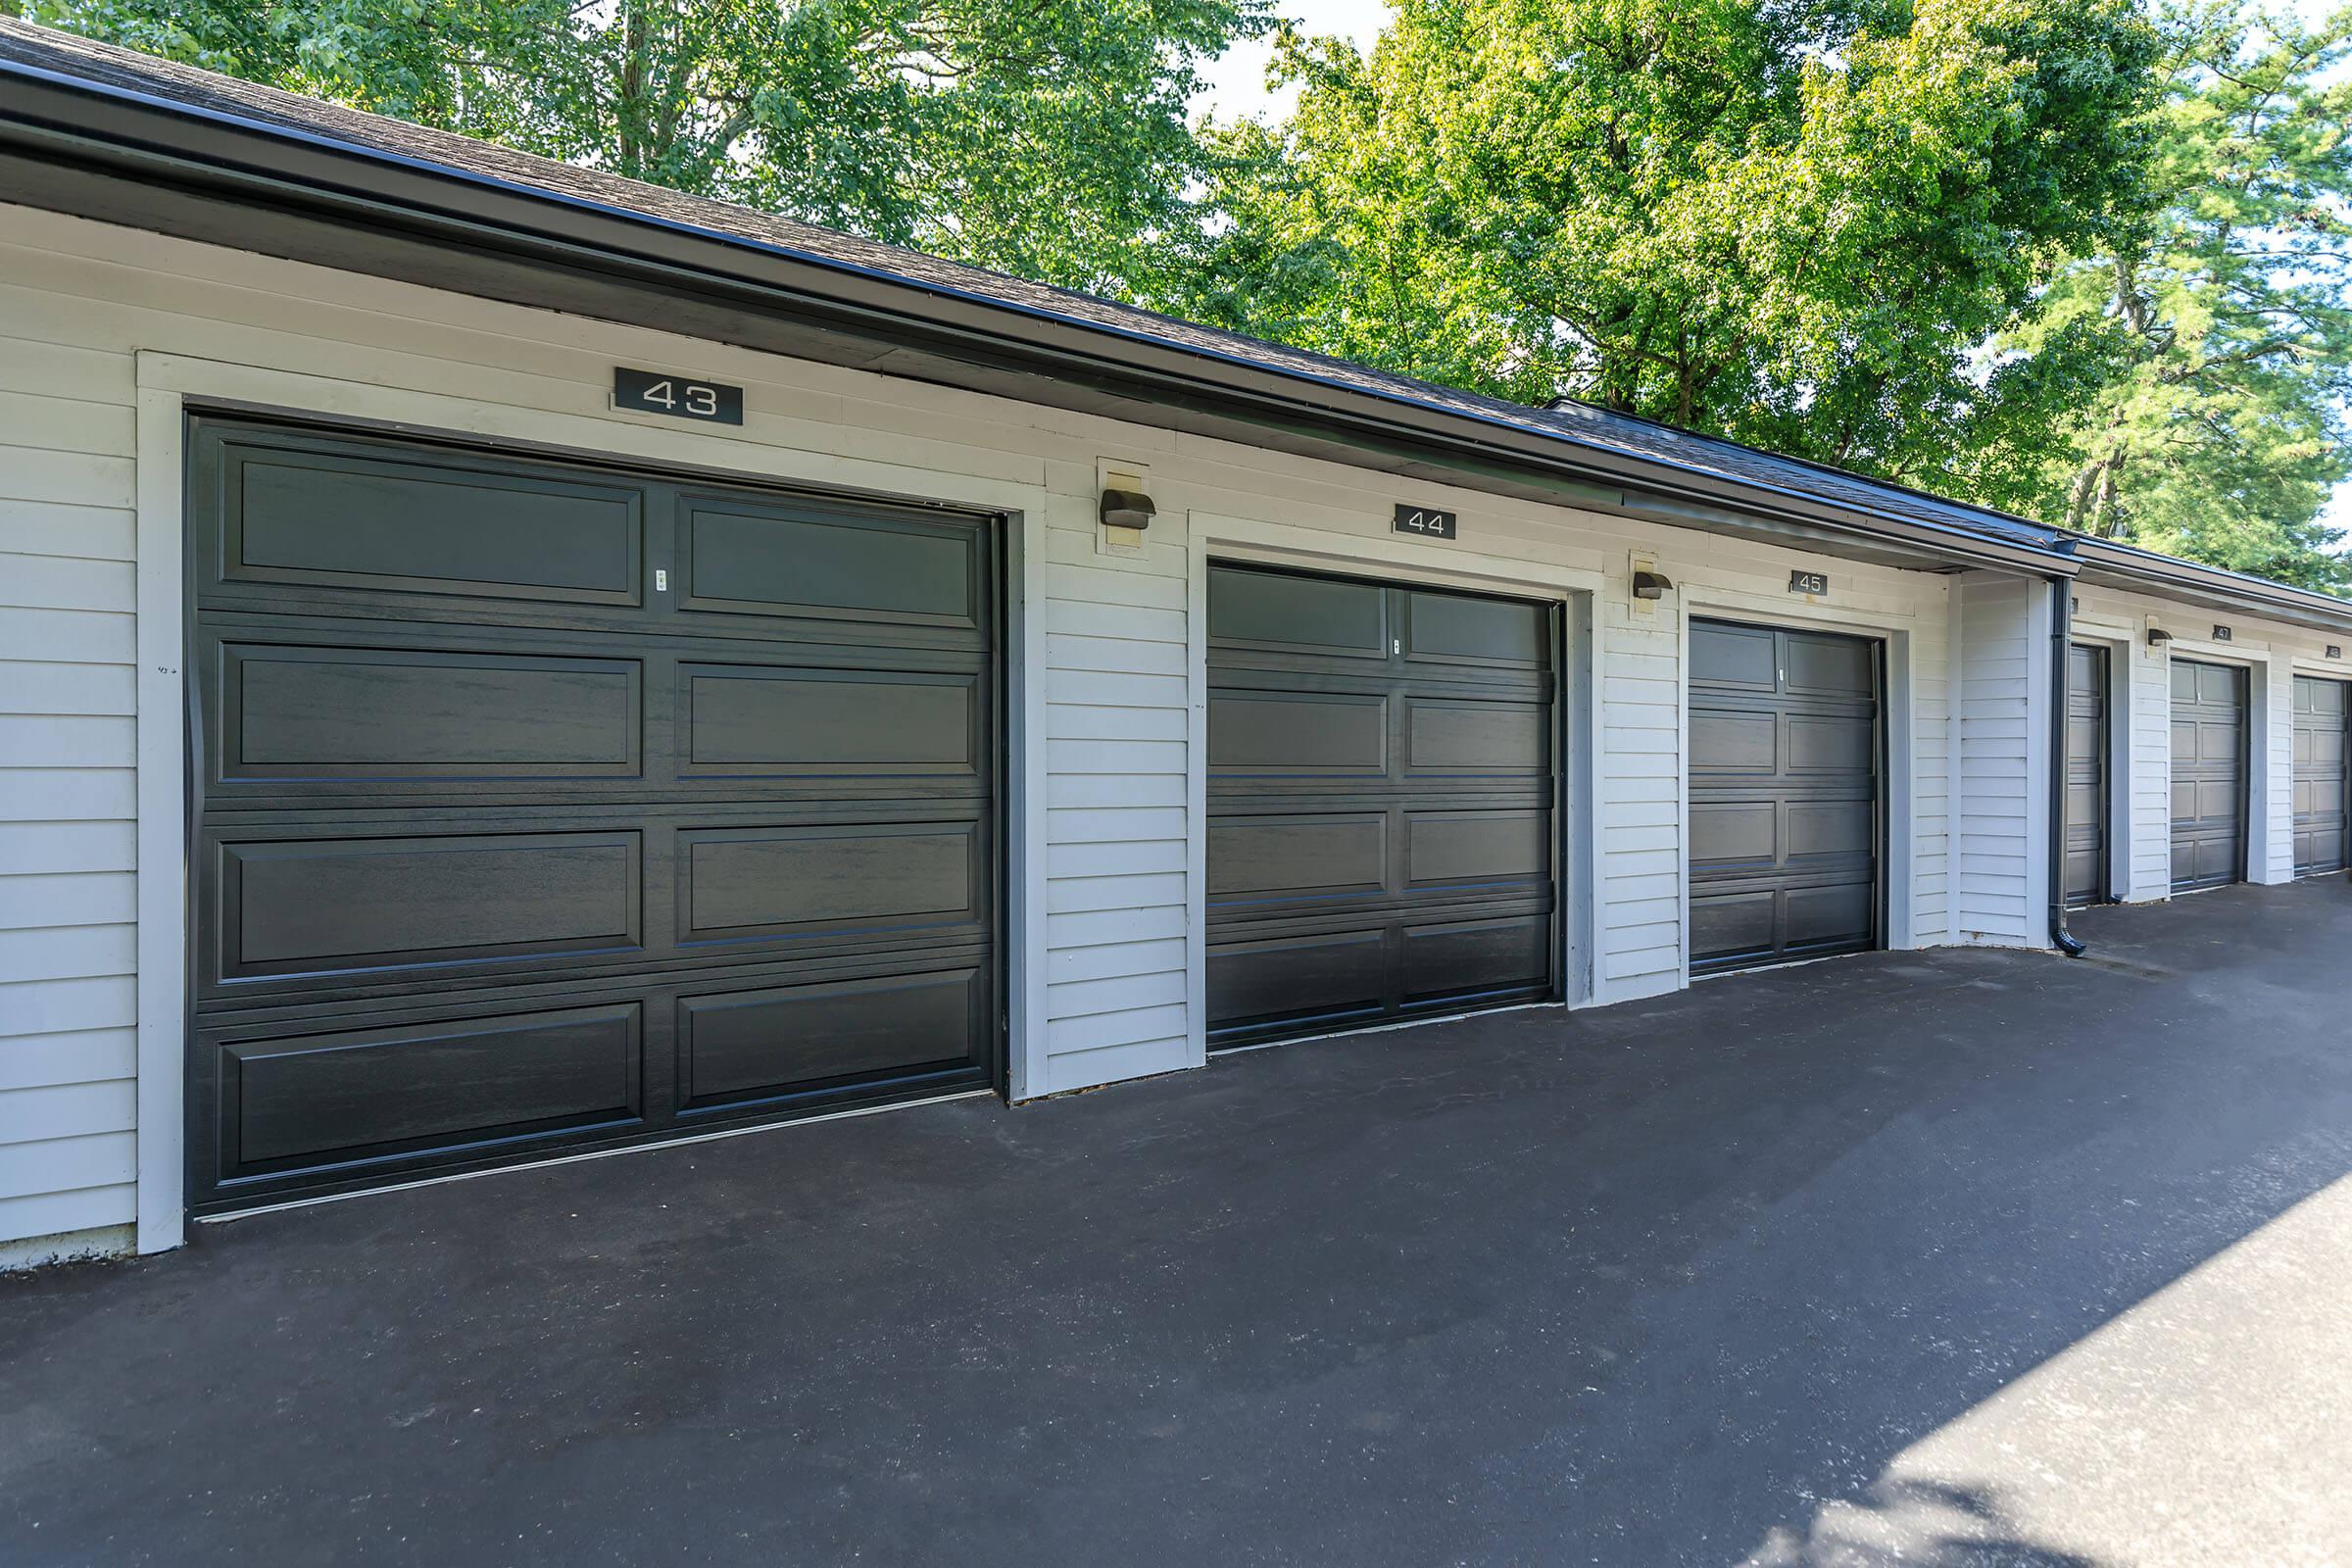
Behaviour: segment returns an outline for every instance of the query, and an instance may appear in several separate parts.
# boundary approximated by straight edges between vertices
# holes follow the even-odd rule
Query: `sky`
[[[1271,41],[1261,40],[1238,45],[1207,68],[1205,89],[1195,99],[1195,109],[1224,120],[1255,115],[1277,120],[1288,111],[1296,92],[1271,93],[1264,84],[1265,68],[1272,54]],[[1390,15],[1387,0],[1284,0],[1275,8],[1310,35],[1339,35],[1362,49],[1369,49]],[[2329,526],[2352,531],[2352,482],[2339,488],[2322,517]],[[2293,0],[2288,8],[2316,22],[2344,0]]]

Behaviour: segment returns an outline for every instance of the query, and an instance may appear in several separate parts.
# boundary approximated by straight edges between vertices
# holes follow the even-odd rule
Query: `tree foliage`
[[[2000,339],[2014,395],[1989,401],[1953,469],[1954,486],[2066,525],[2239,569],[2333,589],[2352,582],[2352,564],[2332,550],[2338,535],[2315,521],[2333,487],[2352,475],[2344,401],[2352,395],[2352,7],[2318,26],[2279,17],[2253,23],[2236,7],[2205,3],[2165,14],[2164,99],[2146,173],[2152,192],[2146,216],[2119,230],[2114,244],[2071,259],[2031,313]]]
[[[1267,26],[1266,0],[31,0],[33,18],[169,58],[697,193],[716,196],[1062,285],[1125,294],[1156,274],[1165,233],[1191,220],[1187,195],[1210,163],[1187,118],[1200,64]]]
[[[1565,394],[1826,461],[1900,472],[1936,445],[1938,423],[1974,397],[1971,353],[2022,307],[2064,250],[2095,243],[2136,196],[2155,34],[2126,0],[1405,0],[1368,58],[1340,42],[1283,35],[1278,66],[1301,85],[1297,114],[1282,127],[1238,126],[1202,310],[1345,355],[1528,401]]]

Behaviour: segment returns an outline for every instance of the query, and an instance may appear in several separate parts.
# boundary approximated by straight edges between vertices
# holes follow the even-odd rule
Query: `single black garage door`
[[[196,743],[194,1030],[190,1078],[192,1204],[202,1211],[587,1147],[641,1141],[991,1084],[999,1054],[996,532],[983,517],[223,420],[194,421],[188,463]]]
[[[2294,683],[2293,790],[2295,874],[2301,877],[2343,871],[2347,864],[2347,694],[2352,688],[2340,680],[2297,676]]]
[[[1558,731],[1553,651],[1560,640],[1555,609],[1541,604],[1222,564],[1212,566],[1208,588],[1207,1004],[1211,1046],[1222,1047],[1395,1017],[1556,995]]]
[[[1689,742],[1690,954],[1693,973],[1873,949],[1880,939],[1879,866],[1882,826],[1881,662],[1877,643],[1852,637],[1694,618],[1690,625]]]
[[[2081,906],[2104,901],[2108,893],[2108,654],[2104,648],[2075,644],[2070,649],[2066,771],[2065,895],[2070,906]]]
[[[2172,662],[2172,891],[2191,891],[2232,883],[2243,875],[2247,732],[2246,728],[2247,673],[2243,668],[2177,659]]]

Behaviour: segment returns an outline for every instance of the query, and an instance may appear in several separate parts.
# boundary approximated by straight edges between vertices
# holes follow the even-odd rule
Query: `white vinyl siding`
[[[133,838],[136,805],[133,636],[134,363],[127,353],[40,340],[42,322],[0,316],[0,1258],[39,1260],[49,1250],[25,1247],[28,1239],[112,1230],[132,1221],[135,1167]]]
[[[1438,577],[1484,558],[1486,586],[1509,591],[1511,562],[1535,563],[1591,594],[1590,733],[1573,764],[1592,834],[1573,850],[1594,906],[1580,991],[1603,1003],[1672,989],[1684,979],[1682,623],[1689,612],[1774,619],[1902,640],[1908,655],[1896,751],[1909,808],[1892,832],[1912,944],[1950,940],[1979,867],[1950,867],[1951,831],[1978,820],[1952,794],[1949,579],[1491,495],[941,387],[309,267],[28,210],[0,211],[0,1240],[106,1232],[133,1218],[135,634],[133,594],[140,354],[166,358],[176,375],[303,412],[362,416],[397,397],[440,429],[821,485],[843,485],[1021,512],[1025,525],[1019,594],[1032,774],[1015,793],[1040,836],[1031,865],[1008,865],[1043,951],[1009,931],[1026,1018],[1014,1041],[1016,1093],[1034,1097],[1194,1064],[1199,1058],[1188,918],[1199,826],[1189,819],[1196,548],[1195,517],[1241,518],[1285,540],[1276,556],[1325,570]],[[745,386],[744,425],[714,428],[612,413],[608,397],[614,364],[671,367]],[[1158,511],[1140,553],[1099,551],[1094,511],[1103,462],[1145,465]],[[1411,570],[1396,565],[1389,509],[1407,497],[1463,511],[1459,546],[1415,544]],[[1643,613],[1627,599],[1628,549],[1646,553],[1679,588]],[[1833,592],[1815,605],[1786,592],[1791,568],[1827,569]],[[1982,764],[1968,781],[1987,807],[2016,793]],[[1959,684],[1988,716],[1975,674]]]
[[[2171,663],[2175,657],[2240,664],[2249,669],[2248,878],[2255,882],[2283,883],[2293,879],[2293,678],[2298,672],[2352,680],[2352,662],[2325,657],[2328,645],[2352,646],[2352,634],[2321,631],[2101,586],[2078,590],[2077,635],[2117,651],[2110,667],[2121,686],[2111,699],[2128,705],[2125,795],[2130,807],[2123,830],[2130,882],[2123,896],[2135,903],[2171,897]],[[2151,647],[2146,633],[2152,621],[2173,634],[2177,642]],[[2229,624],[2232,635],[2227,644],[2211,640],[2216,622]]]
[[[1959,763],[1958,821],[1960,863],[1955,915],[1959,941],[1993,945],[2040,945],[2039,914],[2047,897],[2036,876],[2044,855],[2034,836],[2047,808],[2034,763],[2046,749],[2046,651],[2034,611],[2036,598],[2046,599],[2046,590],[2032,580],[1970,572],[1958,579],[1960,642],[1957,728]]]

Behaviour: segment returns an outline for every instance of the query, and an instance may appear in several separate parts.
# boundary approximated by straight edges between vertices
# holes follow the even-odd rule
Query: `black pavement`
[[[2278,1430],[2339,1430],[2348,1247],[2313,1258],[2308,1228],[2278,1304],[2331,1292],[2337,1310],[2274,1326],[2263,1303],[2204,1306],[2169,1290],[2221,1254],[2236,1259],[2352,1170],[2352,892],[2341,878],[2085,914],[2092,958],[1963,950],[1873,956],[1705,983],[1671,999],[1572,1013],[1537,1008],[1249,1053],[1189,1073],[1014,1108],[970,1101],[475,1179],[206,1226],[181,1253],[0,1279],[0,1562],[982,1563],[2081,1564],[2204,1562],[2293,1560],[2300,1543],[2352,1540],[2347,1489],[2281,1487],[2261,1542],[2188,1481],[2144,1500],[2114,1464],[2111,1532],[2075,1483],[2054,1513],[2036,1494],[2079,1448],[2056,1411],[2107,1432],[2095,1390],[1978,1442],[1959,1476],[1919,1472],[1939,1431],[1970,1432],[2102,1346],[2132,1345],[2144,1367]],[[2159,1292],[2183,1332],[2247,1342],[2320,1386],[2295,1395],[2118,1335]],[[2123,1421],[2157,1448],[2200,1440],[2143,1412]],[[2145,1538],[2155,1508],[2185,1523]]]

